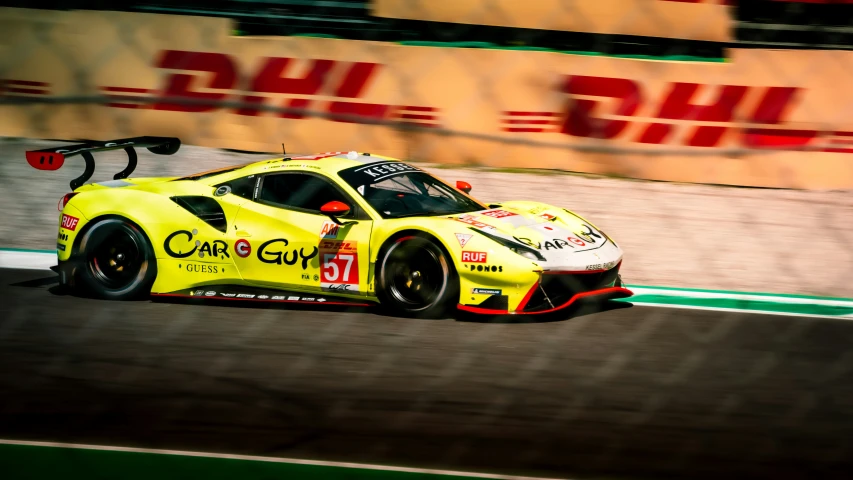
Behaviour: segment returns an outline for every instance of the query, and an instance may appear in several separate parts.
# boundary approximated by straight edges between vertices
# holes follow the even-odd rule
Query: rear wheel
[[[443,249],[433,240],[420,236],[408,236],[394,240],[384,251],[379,260],[377,268],[377,295],[383,307],[393,314],[426,318],[436,318],[448,312],[458,299],[458,283],[452,263]]]
[[[144,233],[135,225],[121,218],[108,218],[97,221],[85,231],[81,239],[78,250],[80,284],[87,294],[100,298],[118,300],[125,300],[138,298],[149,293],[156,276],[156,262],[153,249]]]

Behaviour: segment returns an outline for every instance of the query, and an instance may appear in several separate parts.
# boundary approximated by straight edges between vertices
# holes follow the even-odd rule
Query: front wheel
[[[108,218],[97,221],[83,233],[78,249],[79,279],[85,293],[99,298],[115,300],[126,300],[138,298],[149,293],[156,276],[156,262],[153,249],[145,234],[135,225],[121,218]]]
[[[458,283],[452,263],[443,249],[432,240],[421,236],[410,236],[397,239],[386,248],[378,263],[377,270],[377,295],[383,307],[395,315],[426,318],[440,317],[453,307],[458,299]]]

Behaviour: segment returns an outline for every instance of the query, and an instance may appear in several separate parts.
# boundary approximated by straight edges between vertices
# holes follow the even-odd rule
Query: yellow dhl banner
[[[231,23],[223,19],[112,12],[45,12],[0,9],[0,51],[5,65],[0,116],[0,135],[29,137],[102,140],[142,135],[178,136],[187,144],[277,153],[282,143],[293,153],[358,150],[435,163],[522,168],[544,168],[659,180],[790,188],[853,188],[853,120],[848,113],[853,91],[839,87],[852,77],[853,52],[733,50],[731,61],[725,64],[636,60],[533,52],[398,46],[393,44],[310,38],[250,38],[229,36]],[[9,105],[48,98],[72,103]]]
[[[660,37],[723,42],[732,41],[732,9],[726,0],[685,1],[671,0],[539,0],[531,1],[509,0],[372,0],[371,11],[374,16],[390,18],[549,30]]]

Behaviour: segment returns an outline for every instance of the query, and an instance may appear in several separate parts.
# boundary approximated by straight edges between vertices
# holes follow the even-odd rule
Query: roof
[[[217,180],[223,178],[218,175],[211,175],[221,170],[222,175],[233,174],[228,176],[234,178],[246,175],[259,174],[289,166],[299,166],[318,169],[328,173],[336,173],[350,167],[381,161],[400,161],[394,158],[352,151],[350,152],[329,152],[311,155],[286,156],[281,158],[269,159],[250,163],[240,166],[233,166],[207,172],[200,172],[189,177],[201,176],[210,177],[217,176]]]

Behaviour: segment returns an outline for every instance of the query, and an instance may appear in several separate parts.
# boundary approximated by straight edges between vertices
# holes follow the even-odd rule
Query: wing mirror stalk
[[[335,223],[340,226],[354,224],[358,223],[354,221],[348,221],[342,222],[336,217],[346,215],[350,210],[350,206],[338,201],[332,201],[325,204],[321,207],[321,212],[325,214]]]

